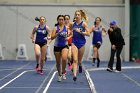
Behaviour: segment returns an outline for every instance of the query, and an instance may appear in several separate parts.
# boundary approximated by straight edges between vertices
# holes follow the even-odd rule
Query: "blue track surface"
[[[48,85],[47,93],[92,93],[90,90],[89,84],[86,78],[85,72],[84,70],[82,74],[78,73],[77,76],[77,81],[75,82],[72,80],[73,76],[72,72],[68,70],[67,71],[67,79],[62,81],[63,82],[57,82],[57,72],[55,75],[56,70],[54,61],[49,61],[45,64],[44,71],[45,71],[44,75],[39,75],[41,74],[36,73],[35,69],[36,62],[34,61],[19,61],[11,60],[13,61],[8,60],[10,61],[0,61],[0,93],[43,93],[43,91],[47,88],[46,86]],[[100,68],[93,67],[90,62],[83,61],[83,65],[87,72],[88,71],[95,88],[94,91],[98,93],[139,93],[140,89],[140,73],[139,75],[140,69],[140,63],[124,62],[122,64],[123,68],[121,73],[110,72],[106,72],[107,62],[102,62]],[[53,75],[53,73],[54,77],[52,77]]]

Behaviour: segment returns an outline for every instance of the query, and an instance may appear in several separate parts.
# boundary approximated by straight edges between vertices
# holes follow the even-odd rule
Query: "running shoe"
[[[61,82],[62,80],[62,76],[58,76],[58,80],[56,81]]]
[[[117,70],[113,71],[117,73],[122,72],[118,70]]]
[[[35,68],[37,72],[39,69],[39,64],[36,64],[36,68]]]
[[[73,80],[76,81],[77,79],[76,75],[75,77],[74,75]]]
[[[110,68],[105,69],[110,72],[112,72],[114,71]]]
[[[44,71],[43,70],[39,70],[39,74],[43,75],[44,73]]]
[[[64,74],[62,74],[62,79],[65,80],[66,80],[66,75]]]
[[[36,70],[37,71],[40,69],[37,67]]]

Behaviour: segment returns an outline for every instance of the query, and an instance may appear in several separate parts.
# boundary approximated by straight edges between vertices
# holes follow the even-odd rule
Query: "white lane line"
[[[140,83],[130,77],[123,73],[120,73],[129,80],[133,82],[138,86],[140,87]],[[97,71],[106,70],[108,68],[103,67],[101,68],[93,68],[85,70],[88,71],[86,72],[91,71]],[[122,69],[140,69],[140,66],[124,66],[126,67],[122,67]],[[93,87],[93,91],[94,90],[95,90],[95,91],[91,93],[97,93],[95,88],[94,84],[92,85]],[[88,74],[89,74],[90,73],[88,73]],[[92,81],[92,80],[91,79],[91,81]]]
[[[52,76],[47,85],[46,86],[46,87],[43,92],[43,93],[47,93],[47,91],[54,77],[57,72],[58,71],[55,71]]]
[[[106,70],[108,68],[102,67],[100,68],[92,68],[86,69],[89,71],[95,71]],[[127,67],[122,67],[122,69],[139,69],[140,67],[140,66],[125,66]]]
[[[6,68],[8,69],[0,69],[0,71],[11,70],[17,70],[12,68],[13,69],[8,68],[10,69]]]
[[[96,88],[95,90],[95,86],[92,80],[88,71],[89,70],[85,70],[85,74],[87,79],[92,93],[97,93]]]
[[[25,67],[26,66],[30,64],[30,62],[25,65],[19,68],[18,68],[14,71],[2,78],[0,80],[1,81],[6,78],[18,71]]]
[[[37,87],[4,87],[7,89],[35,89],[39,87]]]
[[[140,87],[140,83],[133,79],[127,75],[123,73],[121,74],[126,78],[131,81],[139,87]]]
[[[15,80],[21,76],[28,71],[25,71],[23,72],[8,82],[4,84],[4,85],[0,87],[0,91],[1,90],[6,86],[8,85]]]
[[[41,93],[39,91],[42,89],[44,84],[49,77],[50,75],[53,71],[55,67],[55,64],[54,64],[51,70],[47,75],[47,76],[44,80],[36,91],[35,93]]]
[[[17,70],[17,68],[8,68],[6,69],[0,69],[0,73],[2,71],[13,70]],[[24,70],[34,70],[30,68],[31,69],[23,68],[21,69]]]
[[[91,88],[65,88],[66,90],[89,90]],[[63,88],[65,87],[48,87],[51,89],[65,89]]]
[[[91,78],[91,77],[87,69],[86,70],[84,65],[83,67],[85,71],[85,73],[89,86],[92,93],[97,93],[95,86],[92,79]]]

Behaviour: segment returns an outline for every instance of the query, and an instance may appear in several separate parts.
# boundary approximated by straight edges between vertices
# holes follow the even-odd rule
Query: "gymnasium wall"
[[[71,21],[72,21],[74,14],[75,10],[79,9],[83,9],[87,12],[89,19],[89,20],[88,24],[89,28],[93,25],[95,18],[96,17],[98,16],[102,18],[102,25],[108,29],[109,28],[108,25],[111,20],[116,20],[118,24],[122,30],[122,33],[125,37],[125,10],[124,5],[73,5],[75,6],[69,5],[54,5],[50,4],[52,5],[0,5],[0,43],[2,46],[3,54],[6,60],[16,59],[17,49],[18,45],[21,44],[25,44],[27,49],[27,54],[29,58],[29,60],[35,60],[34,54],[34,50],[33,45],[30,38],[30,35],[34,26],[38,24],[38,22],[35,22],[34,19],[37,16],[45,16],[47,20],[47,25],[50,27],[51,31],[53,27],[56,22],[56,17],[60,14],[69,14],[71,17]],[[109,59],[110,53],[110,42],[108,38],[108,34],[107,36],[103,37],[103,44],[100,49],[100,56],[101,60],[106,61],[110,60]],[[90,37],[86,37],[87,40],[85,53],[84,56],[84,60],[86,60],[87,59],[92,40],[92,33]],[[50,47],[51,51],[51,54],[54,60],[53,50],[53,46],[54,40],[49,47]],[[124,57],[125,48],[122,53],[122,57]]]
[[[59,4],[63,4],[61,3],[65,4],[63,3],[67,4],[65,3],[70,4],[96,4],[94,3],[98,4],[96,3],[101,4],[123,4],[124,2],[124,0],[0,0],[0,3],[9,4],[45,4],[43,3],[48,4],[48,3]]]

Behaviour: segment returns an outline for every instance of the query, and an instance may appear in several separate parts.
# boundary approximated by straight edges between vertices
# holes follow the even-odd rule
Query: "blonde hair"
[[[74,13],[76,14],[76,12],[80,12],[82,19],[83,19],[87,22],[85,23],[88,23],[88,17],[84,10],[78,10]]]

